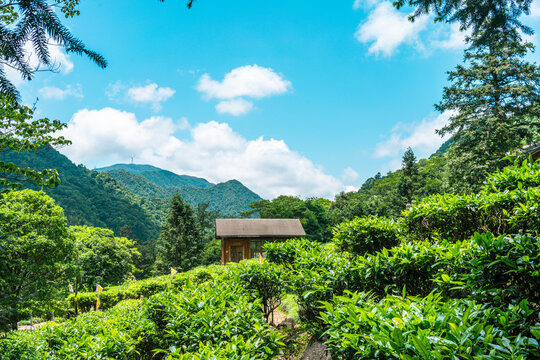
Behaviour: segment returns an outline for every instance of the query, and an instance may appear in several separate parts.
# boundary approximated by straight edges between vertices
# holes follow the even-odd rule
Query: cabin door
[[[243,258],[243,246],[231,246],[230,251],[231,261],[234,262],[238,262],[242,260]]]

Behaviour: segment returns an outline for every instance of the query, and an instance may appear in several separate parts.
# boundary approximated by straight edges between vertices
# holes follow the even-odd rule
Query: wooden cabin
[[[536,142],[538,143],[531,144],[524,147],[522,149],[525,153],[527,156],[531,156],[533,161],[536,161],[540,159],[540,142]]]
[[[222,266],[229,262],[238,262],[244,259],[253,258],[258,258],[262,252],[262,247],[265,242],[272,241],[283,241],[290,238],[301,237],[305,237],[305,232],[299,220],[300,219],[216,219],[216,238],[221,240],[221,247],[222,251],[221,260]]]

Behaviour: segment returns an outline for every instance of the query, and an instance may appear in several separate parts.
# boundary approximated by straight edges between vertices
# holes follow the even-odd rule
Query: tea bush
[[[399,244],[400,240],[400,226],[396,221],[382,217],[369,216],[369,217],[358,218],[336,225],[333,230],[333,240],[338,248],[343,251],[347,251],[352,254],[357,255],[363,255],[367,253],[373,253],[384,248],[390,248]]]
[[[279,265],[282,265],[288,268],[294,268],[298,254],[304,255],[305,252],[310,251],[318,252],[323,245],[321,243],[303,238],[293,238],[295,239],[290,239],[284,242],[268,242],[264,244],[264,248],[266,257],[266,260]]]
[[[490,232],[496,235],[511,234],[523,234],[527,233],[537,235],[540,231],[540,218],[538,210],[540,206],[540,162],[533,163],[526,161],[521,164],[517,163],[489,175],[483,188],[478,194],[459,195],[451,194],[438,194],[427,197],[415,204],[408,210],[403,212],[404,229],[411,240],[422,240],[437,237],[456,240],[461,240],[469,238],[476,232]]]
[[[451,287],[442,282],[435,281],[440,275],[449,273],[453,276],[463,271],[456,263],[462,256],[468,252],[470,247],[469,242],[465,241],[452,244],[445,241],[433,244],[427,241],[412,243],[406,243],[390,249],[384,249],[374,254],[369,254],[364,257],[358,257],[351,266],[350,270],[356,280],[356,286],[348,290],[369,291],[382,298],[387,294],[397,295],[404,294],[418,296],[425,296],[434,290],[446,290],[446,296],[456,295],[454,291],[449,291]],[[451,283],[449,277],[446,283]]]
[[[281,296],[285,289],[283,280],[281,276],[283,269],[277,265],[267,263],[261,264],[253,261],[236,268],[234,272],[238,279],[239,285],[260,299],[262,303],[264,313],[267,319],[281,303]]]
[[[144,307],[145,314],[157,325],[160,341],[158,353],[167,355],[171,359],[191,359],[206,358],[201,354],[220,354],[223,358],[238,359],[268,359],[281,354],[283,344],[279,341],[280,335],[271,329],[261,311],[261,303],[259,299],[254,300],[242,287],[223,281],[217,281],[197,285],[186,285],[181,293],[164,292],[150,297]],[[222,358],[215,355],[210,358]]]
[[[523,298],[535,304],[540,304],[540,239],[528,236],[507,237],[503,236],[496,237],[491,234],[480,234],[476,233],[469,251],[454,265],[463,269],[459,277],[469,296],[481,302],[488,302],[494,305],[507,304],[518,304]]]
[[[95,307],[98,295],[100,299],[100,309],[110,309],[119,302],[126,299],[138,299],[142,296],[146,298],[156,293],[170,289],[176,289],[181,287],[187,283],[201,283],[210,280],[225,271],[224,267],[217,265],[213,265],[205,267],[199,267],[184,273],[178,273],[173,277],[172,282],[169,275],[135,281],[131,281],[119,286],[107,287],[101,293],[93,292],[82,292],[78,294],[77,299],[73,293],[67,299],[73,308],[76,300],[78,303],[79,312],[85,312]]]
[[[326,328],[327,343],[334,359],[380,359],[384,358],[407,359],[531,359],[540,356],[537,339],[522,335],[514,336],[504,329],[508,321],[517,322],[521,321],[521,313],[517,312],[504,313],[513,320],[498,321],[498,326],[490,323],[496,318],[500,319],[500,314],[492,309],[480,306],[471,301],[463,300],[442,301],[440,295],[432,294],[422,299],[413,297],[406,298],[389,296],[377,301],[365,293],[347,293],[346,295],[335,297],[332,303],[323,303],[324,311],[321,316]],[[538,338],[540,327],[535,327],[532,331]]]
[[[129,300],[120,303],[112,309],[106,311],[90,312],[61,324],[49,323],[32,331],[10,333],[4,338],[0,338],[0,357],[5,360],[76,359],[130,359],[151,358],[152,350],[155,346],[154,341],[156,333],[155,325],[142,315],[140,301],[134,300]]]

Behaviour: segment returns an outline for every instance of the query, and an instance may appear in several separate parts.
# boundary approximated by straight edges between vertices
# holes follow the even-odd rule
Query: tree
[[[81,273],[82,285],[87,289],[91,289],[95,288],[96,284],[104,285],[120,285],[130,277],[136,270],[134,265],[136,258],[141,255],[136,247],[135,241],[122,237],[115,237],[112,230],[100,228],[84,226],[71,226],[70,231],[76,240],[77,247],[79,253],[77,263]]]
[[[29,316],[29,311],[33,310],[38,313],[48,306],[53,298],[61,291],[67,292],[69,272],[76,256],[76,249],[73,237],[69,234],[62,208],[56,205],[52,199],[43,193],[29,190],[5,192],[0,195],[0,328],[7,329],[16,329],[17,322],[24,316]]]
[[[456,22],[460,23],[461,29],[471,29],[474,35],[481,35],[474,38],[475,42],[484,42],[490,34],[506,29],[517,29],[526,34],[533,34],[532,29],[522,24],[519,20],[520,15],[524,13],[529,14],[532,0],[471,0],[467,1],[459,0],[398,0],[393,3],[398,9],[405,5],[409,5],[415,9],[409,18],[412,22],[418,17],[430,13],[435,14],[435,21]]]
[[[246,217],[254,214],[258,212],[261,218],[274,218],[287,219],[296,218],[300,219],[306,233],[306,237],[312,240],[325,241],[331,237],[331,233],[329,227],[330,220],[328,214],[329,209],[331,205],[330,201],[323,199],[311,199],[303,200],[297,197],[281,195],[271,201],[267,200],[256,201],[250,204],[251,210],[240,214]]]
[[[403,155],[402,162],[402,169],[401,176],[399,180],[397,192],[399,196],[403,199],[404,204],[411,203],[417,189],[421,187],[418,183],[420,179],[419,176],[418,167],[416,162],[416,158],[412,150],[409,146]],[[406,207],[402,206],[402,210]]]
[[[522,41],[517,30],[508,30],[491,34],[487,43],[479,43],[471,39],[469,47],[465,50],[464,65],[458,65],[455,71],[449,72],[449,81],[453,84],[444,88],[442,101],[435,108],[441,112],[448,111],[452,114],[447,125],[437,131],[441,135],[452,134],[454,141],[449,151],[449,180],[454,190],[459,192],[476,191],[482,182],[486,172],[491,172],[505,163],[501,160],[509,152],[526,143],[532,141],[536,128],[540,125],[538,118],[540,107],[540,70],[538,66],[525,61],[524,56],[533,48],[532,44]]]
[[[170,267],[174,267],[177,271],[186,271],[200,264],[200,257],[202,246],[201,236],[198,225],[196,221],[193,209],[189,204],[182,201],[180,193],[176,193],[171,200],[169,211],[156,246],[156,252],[155,273],[161,273],[168,272]]]
[[[76,7],[80,0],[1,0],[0,5],[0,42],[2,49],[0,53],[0,93],[11,100],[19,99],[19,94],[15,87],[7,78],[4,67],[9,67],[18,71],[23,79],[30,80],[42,65],[47,69],[54,70],[55,66],[50,56],[49,45],[60,46],[68,53],[73,53],[86,56],[103,68],[107,66],[106,60],[99,54],[86,48],[84,44],[72,34],[67,27],[63,25],[53,8],[59,6],[65,17],[71,17],[80,14]],[[38,60],[39,64],[32,64],[28,53],[24,47],[30,45]]]
[[[66,126],[58,120],[50,120],[46,118],[37,120],[33,120],[33,110],[25,106],[19,104],[0,95],[0,154],[7,152],[13,152],[18,153],[26,151],[36,151],[51,146],[69,145],[72,143],[61,136],[57,137],[50,135],[62,129]],[[47,169],[39,171],[28,168],[22,168],[10,162],[0,161],[0,189],[6,190],[22,188],[22,181],[37,183],[37,185],[51,187],[59,184],[60,180],[57,171],[53,169]]]

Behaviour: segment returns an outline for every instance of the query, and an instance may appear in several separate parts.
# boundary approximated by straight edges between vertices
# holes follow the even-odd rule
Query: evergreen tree
[[[420,187],[418,183],[419,179],[419,175],[418,168],[416,161],[416,157],[412,149],[409,147],[405,152],[402,158],[402,171],[401,176],[399,180],[398,186],[397,193],[402,199],[402,210],[404,209],[404,205],[411,202],[415,193],[415,190]]]
[[[182,201],[180,193],[178,193],[171,198],[170,207],[167,217],[156,246],[156,253],[155,272],[158,274],[168,273],[170,267],[174,267],[177,271],[186,271],[200,264],[200,257],[202,248],[202,244],[200,230],[193,209],[189,204]]]
[[[449,151],[449,178],[452,188],[459,192],[476,191],[482,182],[486,172],[491,172],[504,163],[502,159],[509,152],[526,143],[532,141],[535,133],[534,128],[540,124],[538,120],[540,97],[540,71],[537,65],[525,61],[524,56],[533,48],[532,44],[522,41],[517,30],[507,29],[489,34],[487,43],[479,43],[473,38],[469,39],[470,46],[465,50],[464,65],[457,66],[456,70],[449,73],[450,86],[444,88],[443,99],[435,108],[441,112],[448,111],[452,114],[447,125],[437,131],[440,135],[453,134],[454,142]]]
[[[414,8],[414,12],[410,15],[409,20],[413,21],[417,18],[430,13],[435,15],[434,20],[437,22],[455,22],[459,23],[462,30],[466,29],[470,29],[475,36],[474,41],[477,43],[482,43],[488,39],[488,35],[503,29],[518,29],[522,32],[529,35],[533,34],[533,30],[519,21],[519,17],[523,14],[529,14],[531,6],[532,0],[475,0],[471,1],[455,0],[396,0],[392,4],[399,9],[406,4]]]

